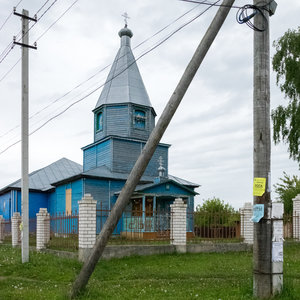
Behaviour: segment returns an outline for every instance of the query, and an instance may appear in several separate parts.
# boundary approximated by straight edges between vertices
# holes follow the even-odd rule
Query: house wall
[[[56,191],[56,200],[52,198],[53,203],[51,205],[51,213],[65,213],[66,211],[66,190],[68,189],[72,189],[71,198],[72,196],[72,202],[71,204],[72,212],[77,210],[78,212],[78,201],[82,200],[83,192],[83,184],[82,179],[80,179],[73,182],[57,186]]]
[[[126,173],[130,173],[134,165],[142,151],[143,147],[145,146],[145,142],[140,142],[129,140],[113,139],[113,152],[112,171],[115,172]],[[152,176],[158,176],[158,169],[159,165],[158,160],[161,155],[163,159],[163,165],[166,169],[166,176],[168,173],[168,145],[158,145],[153,156],[148,165],[143,175]]]
[[[30,192],[29,195],[29,218],[36,218],[36,214],[38,213],[40,208],[47,208],[48,206],[48,194],[46,193]],[[21,208],[21,205],[19,205],[17,206]],[[21,199],[21,195],[20,195],[19,199]],[[19,193],[22,194],[19,192],[17,193]]]
[[[10,219],[12,216],[14,212],[20,212],[21,214],[21,191],[17,190],[12,190],[0,196],[0,215],[2,214],[3,215],[5,219]],[[34,218],[36,217],[36,213],[38,213],[40,208],[48,208],[48,194],[46,193],[38,192],[34,192],[30,191],[29,194],[29,218]]]
[[[164,183],[166,184],[163,184],[152,187],[146,191],[145,192],[153,194],[158,194],[162,195],[167,196],[179,197],[179,195],[184,196],[190,196],[191,194],[190,192],[175,185],[168,182]]]
[[[48,205],[47,209],[51,216],[52,215],[55,213],[55,212],[57,204],[57,195],[56,190],[50,193],[48,193]]]
[[[102,166],[107,166],[112,172],[125,173],[130,173],[144,146],[145,146],[145,142],[141,141],[129,140],[115,138],[111,138],[98,144],[91,145],[83,149],[83,170],[86,171]],[[151,176],[158,176],[159,158],[161,156],[163,160],[163,165],[166,170],[166,176],[168,173],[168,145],[159,144],[146,169],[144,175]]]
[[[10,191],[0,196],[0,215],[3,215],[4,219],[10,219],[11,215],[11,193]]]
[[[84,181],[84,193],[91,194],[94,199],[97,200],[97,210],[101,209],[105,211],[111,210],[117,199],[115,193],[121,190],[124,185],[125,181],[116,180],[86,179]],[[97,216],[97,233],[99,233],[101,229],[100,224],[104,224],[107,218],[108,212],[101,213],[101,217]],[[114,230],[114,234],[120,234],[122,226],[122,217]]]
[[[111,169],[111,140],[109,139],[99,144],[93,145],[92,146],[88,148],[83,150],[83,170],[86,171],[93,169],[100,166],[106,166]]]
[[[29,194],[29,218],[34,218],[36,217],[36,213],[38,213],[40,208],[47,208],[48,206],[48,194],[46,193],[38,192],[34,192],[30,191]],[[13,200],[14,198],[13,204],[14,202],[13,212],[17,212],[16,211],[21,213],[21,197],[21,191],[16,191],[12,194],[14,195]]]
[[[146,140],[148,139],[154,127],[155,123],[155,116],[153,113],[152,109],[148,107],[147,108],[143,106],[139,106],[135,104],[131,104],[130,107],[130,123],[128,129],[129,127],[129,133],[128,137],[130,138],[134,138]],[[146,121],[145,124],[145,128],[143,129],[137,129],[135,125],[134,114],[135,110],[141,110],[145,112]]]
[[[94,111],[94,142],[99,141],[109,136],[117,136],[124,137],[147,140],[150,134],[154,127],[155,123],[155,116],[151,108],[130,103],[125,104],[121,105],[113,104],[115,105],[104,105],[100,108]],[[134,119],[134,112],[136,109],[143,110],[145,113],[146,120],[145,127],[143,130],[135,128]],[[96,122],[97,115],[100,110],[103,114],[103,129],[96,131]]]
[[[84,189],[85,193],[91,194],[93,198],[97,201],[97,209],[101,208],[100,207],[100,202],[102,202],[102,207],[107,209],[111,209],[113,205],[114,205],[117,198],[115,195],[115,193],[121,190],[124,185],[125,181],[118,180],[96,179],[88,179],[88,178],[84,180]]]

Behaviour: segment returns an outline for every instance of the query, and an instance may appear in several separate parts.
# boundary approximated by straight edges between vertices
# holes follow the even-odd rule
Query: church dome
[[[118,34],[119,34],[120,37],[125,36],[123,35],[130,37],[130,39],[133,35],[132,31],[127,27],[127,25],[125,25],[125,27],[120,30]]]
[[[110,71],[99,98],[95,108],[95,110],[104,105],[119,104],[130,103],[153,108],[152,106],[140,73],[130,45],[131,39],[133,35],[132,31],[126,26],[119,31],[120,41],[120,47],[113,63]]]

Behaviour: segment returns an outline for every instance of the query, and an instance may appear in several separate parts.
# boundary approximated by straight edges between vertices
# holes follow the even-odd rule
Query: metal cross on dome
[[[130,19],[129,15],[128,15],[126,11],[125,13],[121,15],[124,17],[124,21],[126,26],[129,25],[127,23],[127,19]]]

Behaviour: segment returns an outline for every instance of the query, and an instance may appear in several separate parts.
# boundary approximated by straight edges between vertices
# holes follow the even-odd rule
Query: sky
[[[112,0],[108,1],[58,0],[22,0],[17,7],[17,12],[27,9],[31,17],[36,13],[39,20],[29,32],[30,45],[37,41],[37,50],[30,50],[29,77],[30,133],[51,119],[46,125],[31,135],[29,141],[29,172],[42,168],[63,157],[67,158],[82,164],[82,147],[93,142],[93,110],[96,104],[103,85],[120,44],[118,32],[124,25],[124,12],[129,13],[128,26],[133,32],[132,48],[152,104],[157,114],[157,121],[216,12],[217,8],[213,7],[201,16],[174,34],[159,46],[155,47],[161,41],[208,7],[176,0],[148,0],[138,1]],[[253,170],[253,30],[236,22],[236,9],[232,9],[185,95],[162,140],[172,145],[169,150],[169,173],[199,184],[196,206],[209,198],[218,197],[238,209],[246,202],[252,202]],[[16,63],[21,57],[20,46],[15,46],[0,64],[0,152],[20,140],[21,100],[21,63]],[[299,25],[300,2],[296,0],[277,0],[278,6],[275,14],[270,19],[270,44],[290,28],[296,29]],[[0,155],[0,189],[21,177],[21,147],[19,142]],[[284,171],[291,175],[299,175],[299,165],[288,157],[287,145],[281,144],[275,146],[272,142],[271,171],[272,185],[278,182]],[[20,17],[11,15],[0,31],[0,54],[6,48],[21,29]],[[275,73],[271,72],[271,108],[288,103],[277,86]],[[21,0],[2,0],[0,4],[0,28],[15,6]],[[242,0],[236,0],[235,5],[240,6],[253,3]],[[78,102],[56,118],[53,117],[78,100]],[[277,195],[273,192],[272,199],[276,200]],[[275,48],[271,46],[271,58]]]

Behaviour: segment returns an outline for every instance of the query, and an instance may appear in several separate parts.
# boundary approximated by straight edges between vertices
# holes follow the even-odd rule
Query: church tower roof
[[[119,35],[121,39],[121,45],[113,63],[105,84],[97,103],[95,110],[101,106],[107,104],[116,104],[131,103],[149,107],[152,107],[151,103],[138,68],[130,46],[131,38],[133,35],[132,31],[126,26],[119,31]]]

